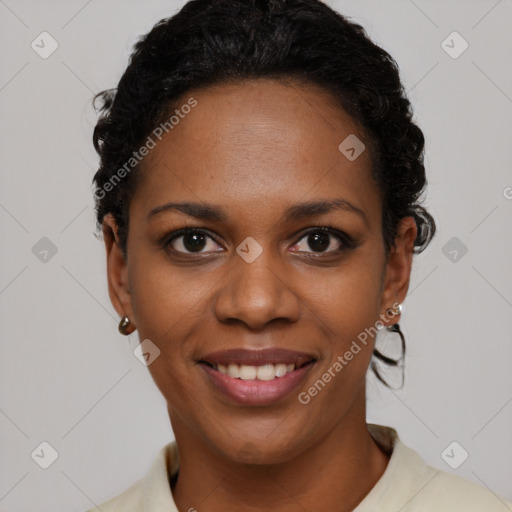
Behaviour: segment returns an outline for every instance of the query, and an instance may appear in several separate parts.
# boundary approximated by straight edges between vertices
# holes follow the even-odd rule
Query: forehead
[[[196,201],[221,202],[248,208],[253,205],[265,203],[270,209],[317,197],[340,197],[349,198],[363,209],[378,211],[378,195],[371,177],[371,163],[369,151],[363,151],[359,157],[352,160],[338,148],[343,141],[363,141],[364,135],[354,122],[335,102],[333,96],[316,86],[290,82],[285,84],[275,80],[256,79],[188,91],[175,105],[169,117],[174,114],[173,126],[163,133],[160,141],[154,137],[156,145],[142,161],[141,176],[135,196],[136,209],[148,211],[161,203],[186,198]],[[196,104],[193,108],[180,108],[188,104]]]

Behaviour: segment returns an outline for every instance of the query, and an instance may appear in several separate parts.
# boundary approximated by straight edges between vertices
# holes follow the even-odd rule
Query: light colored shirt
[[[352,512],[503,512],[512,511],[512,504],[486,488],[470,481],[427,465],[418,453],[402,443],[393,428],[374,424],[367,424],[370,434],[379,446],[391,456],[385,471],[371,490]],[[179,456],[177,444],[174,440],[162,448],[153,463],[149,472],[120,495],[86,512],[178,512],[170,486],[170,479],[179,471]]]

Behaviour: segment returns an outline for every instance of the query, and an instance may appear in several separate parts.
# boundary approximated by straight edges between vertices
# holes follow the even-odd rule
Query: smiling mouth
[[[219,391],[233,403],[245,406],[267,406],[286,399],[293,391],[303,383],[312,368],[319,359],[316,354],[275,347],[266,349],[252,350],[241,348],[237,348],[219,351],[205,355],[196,361],[204,372],[208,380],[215,390]]]
[[[234,363],[226,364],[211,363],[207,361],[200,361],[200,363],[206,365],[222,374],[235,379],[246,380],[252,380],[269,381],[284,377],[298,369],[314,363],[316,359],[309,359],[309,360],[292,363],[268,363],[258,366]]]

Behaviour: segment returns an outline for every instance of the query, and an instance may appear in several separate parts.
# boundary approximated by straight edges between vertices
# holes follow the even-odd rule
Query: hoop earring
[[[121,334],[126,336],[132,333],[136,328],[131,322],[128,316],[123,316],[119,323],[118,329]]]
[[[400,328],[399,323],[396,323],[390,326],[386,326],[386,329],[390,332],[397,333],[400,337],[401,343],[401,347],[402,355],[397,359],[393,359],[381,353],[378,349],[374,348],[373,353],[374,356],[381,361],[386,364],[393,367],[398,367],[405,357],[406,351],[406,343],[404,335]],[[391,387],[385,380],[380,373],[378,369],[376,361],[371,361],[371,368],[378,380],[382,382],[386,387],[391,388]],[[405,378],[403,367],[402,368],[402,382],[400,387],[394,389],[399,389],[403,387]]]

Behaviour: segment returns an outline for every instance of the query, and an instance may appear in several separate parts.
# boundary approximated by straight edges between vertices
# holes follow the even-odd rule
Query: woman
[[[93,136],[102,163],[95,177],[98,225],[102,230],[106,247],[109,295],[121,318],[119,330],[127,335],[139,330],[139,354],[165,398],[176,441],[163,448],[147,476],[94,511],[175,511],[266,510],[277,505],[280,511],[505,511],[512,506],[483,487],[427,466],[417,453],[401,442],[394,428],[366,423],[365,378],[369,365],[381,380],[376,360],[397,366],[398,362],[375,350],[376,333],[385,326],[404,340],[398,324],[409,284],[413,254],[425,249],[435,232],[435,220],[418,202],[426,183],[423,161],[424,134],[413,122],[394,59],[368,39],[363,30],[317,0],[193,0],[172,18],[162,20],[139,41],[117,89],[100,94],[102,114]]]

